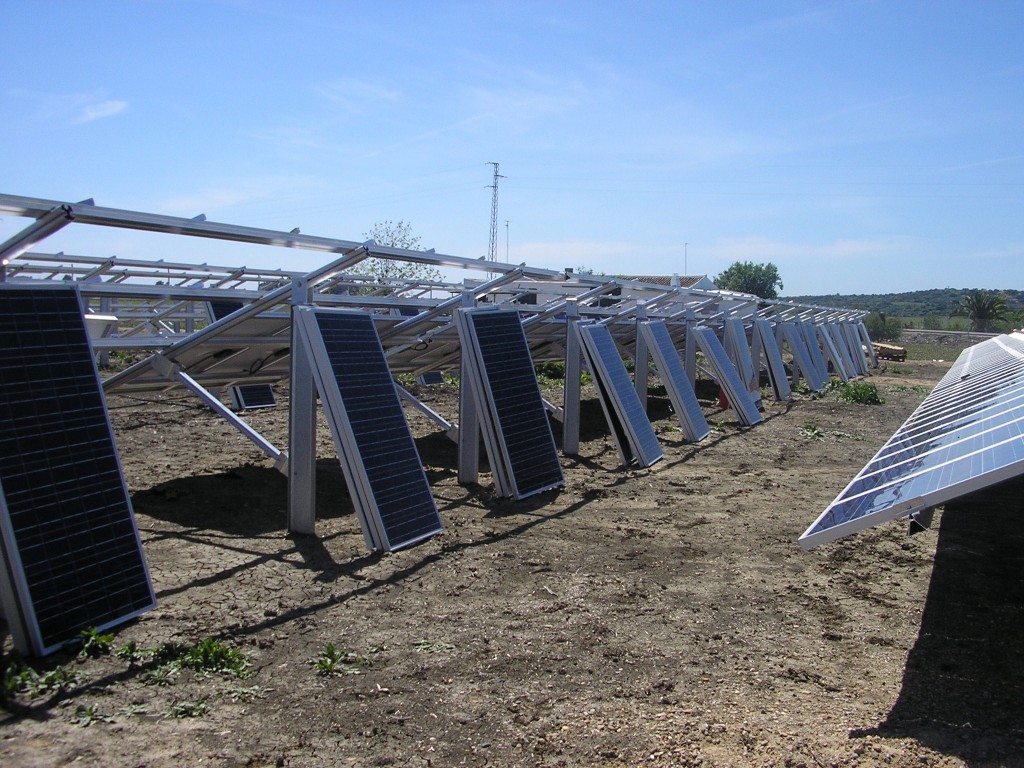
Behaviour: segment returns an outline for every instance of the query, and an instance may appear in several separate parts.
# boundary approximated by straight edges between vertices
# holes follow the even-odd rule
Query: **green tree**
[[[756,264],[752,262],[747,261],[734,263],[724,271],[714,278],[714,282],[719,288],[734,291],[753,294],[762,298],[774,299],[778,297],[777,289],[783,288],[783,284],[779,275],[777,267],[772,263]]]
[[[961,298],[951,315],[970,318],[973,331],[986,332],[995,329],[996,324],[1006,319],[1009,309],[1005,297],[997,294],[981,291],[973,291]]]
[[[443,277],[437,268],[427,264],[375,257],[371,257],[362,261],[353,268],[352,272],[373,277],[379,282],[384,283],[390,280],[404,280],[440,281]],[[416,251],[423,250],[420,246],[421,238],[413,234],[411,225],[403,220],[395,222],[387,220],[382,222],[375,222],[369,232],[362,233],[364,239],[373,240],[376,245]]]

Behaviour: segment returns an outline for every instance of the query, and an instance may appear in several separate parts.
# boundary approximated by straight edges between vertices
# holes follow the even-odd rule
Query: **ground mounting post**
[[[292,302],[291,361],[289,414],[288,509],[288,529],[290,533],[315,534],[316,505],[316,394],[308,352],[305,345],[299,337],[299,325],[294,320],[295,307],[310,303],[311,293],[306,279],[298,279],[293,282]]]

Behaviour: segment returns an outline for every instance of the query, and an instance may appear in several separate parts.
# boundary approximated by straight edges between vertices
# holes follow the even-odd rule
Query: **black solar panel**
[[[603,326],[582,323],[577,326],[580,333],[583,351],[599,388],[606,415],[620,445],[620,452],[627,464],[632,456],[643,466],[649,466],[663,458],[663,452],[650,422],[622,361],[622,357],[608,329]],[[626,454],[627,445],[621,443],[621,430],[627,437],[630,455]],[[622,425],[616,425],[613,420],[614,412]]]
[[[315,319],[345,414],[332,414],[332,424],[339,424],[345,432],[343,444],[350,440],[360,462],[368,496],[380,527],[380,547],[389,551],[412,544],[442,531],[443,527],[371,316],[363,313],[328,310],[315,310]],[[332,408],[331,397],[322,397],[326,408]]]
[[[0,523],[5,613],[16,637],[38,654],[49,653],[87,627],[104,628],[131,618],[156,604],[121,470],[75,288],[0,288]]]
[[[547,415],[540,392],[533,363],[518,312],[502,310],[488,310],[464,313],[472,328],[482,365],[484,382],[496,428],[499,433],[516,498],[522,498],[564,484],[564,478]]]

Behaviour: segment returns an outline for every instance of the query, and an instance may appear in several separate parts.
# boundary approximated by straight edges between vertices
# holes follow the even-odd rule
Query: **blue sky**
[[[500,162],[498,257],[550,268],[585,267],[612,274],[716,274],[738,259],[777,264],[787,293],[868,293],[950,287],[1021,288],[1024,233],[1024,2],[270,2],[266,0],[139,0],[134,2],[5,0],[5,72],[0,85],[0,192],[173,214],[361,241],[377,220],[406,220],[428,249],[477,258],[489,249],[491,161]],[[320,255],[72,226],[44,243],[44,250],[307,269],[320,265]],[[3,238],[30,222],[6,217],[0,223]]]

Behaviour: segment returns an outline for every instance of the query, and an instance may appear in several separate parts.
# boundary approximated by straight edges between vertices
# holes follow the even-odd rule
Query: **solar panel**
[[[429,371],[417,376],[417,382],[422,386],[435,386],[443,384],[445,380],[443,371]]]
[[[810,359],[816,371],[823,382],[827,383],[830,377],[828,371],[827,364],[823,355],[818,341],[814,323],[802,321],[796,321],[795,325],[797,330],[804,340]]]
[[[822,344],[826,358],[832,363],[833,370],[843,382],[848,382],[851,376],[856,374],[852,372],[852,362],[845,355],[845,343],[841,342],[837,345],[836,339],[832,335],[827,324],[813,326],[816,333]]]
[[[271,384],[249,384],[245,385],[234,385],[229,388],[229,396],[234,410],[247,410],[276,407],[277,403]],[[244,306],[243,302],[224,299],[207,301],[208,308],[212,321],[216,321],[226,317]]]
[[[953,366],[913,414],[799,539],[802,546],[807,549],[888,520],[913,514],[962,495],[1024,473],[1024,334],[1017,333],[990,339],[964,351]]]
[[[789,400],[792,394],[781,353],[769,321],[764,319],[757,319],[754,323],[754,337],[760,350],[764,354],[768,376],[776,400]]]
[[[705,327],[695,327],[694,331],[697,343],[712,369],[719,384],[725,392],[729,402],[741,423],[750,426],[760,422],[762,417],[735,368],[729,359],[721,343],[712,329]]]
[[[277,403],[271,385],[267,384],[251,384],[249,385],[235,385],[230,388],[230,394],[232,406],[235,410],[249,410],[276,407]]]
[[[755,402],[760,399],[757,385],[758,377],[755,371],[751,357],[743,320],[739,318],[727,318],[724,322],[724,337],[726,341],[725,348],[728,355],[732,361],[747,391],[751,393]]]
[[[820,392],[824,390],[825,383],[812,362],[805,340],[793,322],[783,322],[778,324],[778,332],[789,347],[793,358],[794,373],[793,380],[794,387],[801,376],[806,380],[810,389]]]
[[[52,652],[88,627],[104,628],[126,621],[155,606],[154,597],[75,287],[24,288],[1,285],[0,290],[0,463],[0,585],[5,615],[19,650],[41,654]]]
[[[527,340],[517,310],[461,309],[457,314],[458,330],[473,379],[471,385],[478,400],[486,447],[499,489],[519,499],[565,484],[548,417],[545,410]]]
[[[642,466],[650,466],[663,458],[663,452],[650,422],[622,361],[622,356],[606,326],[581,321],[575,326],[578,330],[584,355],[598,387],[601,403],[624,464],[629,465],[634,460]]]
[[[313,373],[348,484],[367,542],[373,548],[389,551],[408,546],[441,532],[443,527],[371,316],[367,313],[296,306],[295,318],[312,362]]]
[[[655,361],[659,375],[665,386],[686,438],[689,442],[698,442],[710,434],[710,429],[671,337],[663,320],[642,322],[640,331],[647,338],[649,350]]]

